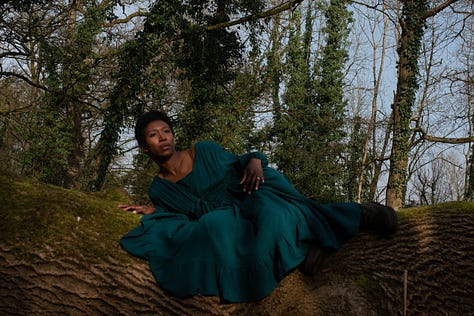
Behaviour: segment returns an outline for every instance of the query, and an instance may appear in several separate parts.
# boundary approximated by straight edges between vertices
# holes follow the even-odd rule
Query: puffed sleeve
[[[241,161],[242,166],[246,166],[250,160],[252,158],[256,158],[260,160],[262,164],[262,167],[264,167],[268,166],[268,158],[263,154],[259,152],[255,151],[254,152],[250,152],[243,155],[239,156],[239,160]]]
[[[242,155],[238,155],[231,152],[226,149],[222,146],[212,141],[203,141],[199,143],[199,146],[205,147],[210,156],[213,157],[213,161],[216,162],[218,161],[224,165],[237,163],[241,169],[245,168],[251,158],[256,158],[260,159],[263,167],[268,166],[268,161],[267,157],[263,154],[259,152],[255,151],[246,153]]]

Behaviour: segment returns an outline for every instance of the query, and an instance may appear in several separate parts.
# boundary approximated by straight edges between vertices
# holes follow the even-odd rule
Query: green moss
[[[369,287],[374,284],[374,280],[372,279],[370,275],[365,274],[361,274],[356,276],[355,281],[357,285],[365,289]]]
[[[430,212],[438,211],[449,212],[457,212],[474,211],[474,202],[468,202],[452,201],[454,202],[449,202],[426,206],[413,207],[409,207],[400,209],[397,213],[398,217],[401,221],[410,219],[419,216],[424,215]]]
[[[381,289],[378,281],[374,279],[372,275],[361,273],[363,274],[358,274],[353,277],[355,284],[359,287],[363,289],[366,294],[370,297],[375,297],[373,298],[380,296],[381,294],[382,289]]]
[[[380,297],[384,297],[383,289],[380,286],[379,282],[375,279],[374,279],[372,275],[363,273],[359,274],[353,276],[353,280],[358,287],[362,289],[367,297],[368,301],[372,302],[372,307],[380,312],[377,314],[383,315],[385,307],[380,303]]]
[[[90,194],[69,190],[27,179],[16,180],[5,174],[0,174],[0,240],[22,257],[28,257],[28,253],[40,253],[50,256],[72,256],[90,261],[102,261],[109,257],[118,260],[129,260],[129,256],[121,249],[118,242],[121,236],[139,223],[139,216],[121,211],[117,206],[120,203],[126,203],[130,200],[123,192],[117,191],[102,192],[97,194]]]

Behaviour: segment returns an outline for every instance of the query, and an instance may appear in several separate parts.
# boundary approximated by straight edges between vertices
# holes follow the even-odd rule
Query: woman
[[[130,205],[119,205],[124,210],[144,215],[140,225],[121,238],[121,245],[133,255],[149,260],[150,268],[158,283],[171,294],[180,297],[188,297],[196,294],[217,295],[225,302],[255,301],[267,296],[290,271],[301,265],[311,270],[320,257],[321,252],[336,251],[344,241],[356,235],[361,229],[374,230],[381,234],[387,235],[395,232],[397,220],[393,209],[374,203],[366,204],[346,203],[318,205],[298,192],[281,173],[269,167],[264,155],[254,152],[240,156],[230,153],[212,141],[197,142],[190,150],[175,151],[173,126],[168,116],[158,110],[146,113],[136,122],[135,135],[140,148],[159,166],[159,173],[153,180],[148,193],[154,206]]]

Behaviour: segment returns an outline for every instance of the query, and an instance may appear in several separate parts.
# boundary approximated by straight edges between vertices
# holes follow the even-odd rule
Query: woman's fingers
[[[243,191],[248,193],[249,194],[253,193],[251,192],[253,191],[257,191],[259,188],[260,184],[264,184],[264,180],[263,175],[259,176],[255,175],[249,176],[245,173],[244,176],[241,181],[241,183],[243,186]]]
[[[120,204],[117,206],[125,211],[131,211],[133,210],[135,206],[132,205]]]
[[[117,206],[125,211],[129,211],[134,213],[135,214],[144,214],[144,215],[153,213],[155,210],[155,208],[151,206],[139,205],[130,205],[120,204]]]
[[[143,213],[144,206],[138,205],[130,205],[120,204],[119,207],[125,211],[130,212],[134,212],[132,213],[138,214]]]

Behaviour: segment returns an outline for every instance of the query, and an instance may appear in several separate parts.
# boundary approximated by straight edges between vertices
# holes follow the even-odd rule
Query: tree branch
[[[391,17],[388,13],[383,10],[379,9],[379,5],[380,6],[384,3],[380,2],[374,5],[370,5],[366,3],[359,1],[356,0],[351,2],[353,4],[359,5],[369,9],[374,10],[382,14],[383,15],[390,21],[395,25],[397,24],[397,21]]]
[[[455,138],[438,137],[436,136],[427,135],[425,131],[420,128],[416,128],[414,131],[419,133],[420,135],[420,141],[423,140],[440,143],[455,144],[462,144],[472,142],[474,142],[474,136],[469,137]]]
[[[272,16],[287,10],[296,8],[304,0],[290,0],[270,9],[266,11],[255,14],[249,15],[237,20],[220,23],[214,25],[210,25],[202,29],[202,32],[209,31],[214,31],[220,29],[229,27],[247,22],[264,18]],[[182,39],[187,35],[183,34],[179,34],[162,42],[162,44],[166,44]]]
[[[422,18],[425,19],[426,19],[435,15],[446,8],[447,7],[456,2],[460,0],[446,0],[445,2],[436,7],[426,11]]]
[[[1,76],[10,77],[15,77],[24,81],[30,85],[37,88],[41,89],[45,91],[49,91],[50,90],[46,87],[40,84],[33,81],[27,77],[13,72],[2,72],[4,71],[0,72],[0,78]]]
[[[221,23],[213,25],[206,27],[206,31],[211,31],[236,25],[251,21],[256,20],[275,15],[282,12],[287,10],[296,8],[303,0],[290,0],[279,5],[266,11],[259,13],[250,15],[237,20]]]
[[[125,18],[121,19],[116,19],[111,22],[112,23],[106,23],[102,25],[105,27],[112,27],[116,25],[126,23],[130,21],[134,18],[139,17],[143,17],[147,16],[147,13],[138,11],[139,12],[135,12],[129,15]]]
[[[29,56],[25,53],[21,52],[11,52],[10,51],[6,52],[0,53],[0,58],[12,58],[18,56]]]

